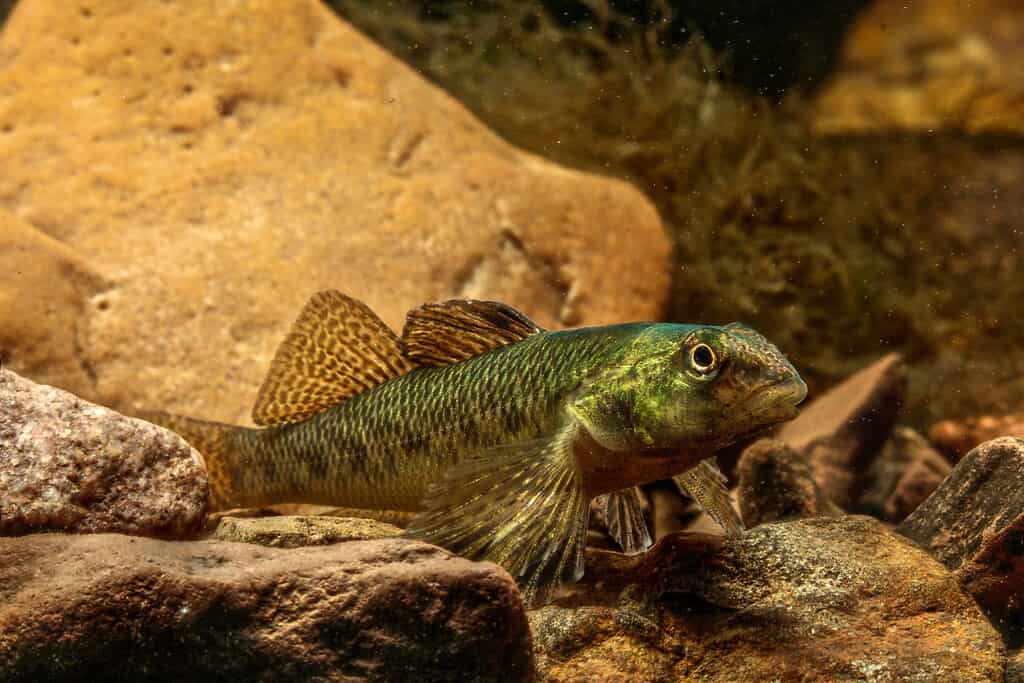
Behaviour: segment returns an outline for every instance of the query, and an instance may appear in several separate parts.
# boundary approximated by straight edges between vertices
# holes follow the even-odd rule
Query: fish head
[[[796,369],[775,346],[754,329],[736,322],[723,326],[692,326],[656,324],[639,334],[615,362],[612,370],[596,377],[578,399],[576,412],[598,444],[612,450],[653,451],[677,448],[699,449],[705,454],[769,426],[796,417],[799,403],[806,397],[807,388]]]

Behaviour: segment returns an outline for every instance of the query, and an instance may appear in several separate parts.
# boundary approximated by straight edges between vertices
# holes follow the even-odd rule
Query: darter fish
[[[204,455],[211,478],[211,509],[294,502],[419,512],[404,534],[445,547],[471,559],[495,561],[516,577],[528,604],[543,604],[559,582],[581,578],[590,500],[600,497],[611,534],[629,554],[644,550],[652,543],[640,507],[637,485],[670,476],[732,534],[743,530],[713,459],[716,450],[769,425],[794,417],[807,387],[787,359],[757,331],[735,323],[720,327],[659,323],[637,323],[546,332],[514,308],[495,302],[456,299],[411,310],[399,338],[366,305],[330,290],[312,297],[278,350],[252,412],[257,430],[161,414],[154,419],[179,432]]]

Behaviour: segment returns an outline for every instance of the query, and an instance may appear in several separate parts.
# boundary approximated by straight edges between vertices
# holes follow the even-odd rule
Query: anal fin
[[[559,583],[576,581],[583,575],[583,554],[589,509],[582,476],[571,451],[578,427],[571,420],[547,437],[488,449],[464,459],[448,472],[442,482],[434,485],[425,503],[426,509],[413,520],[403,535],[438,545],[471,559],[492,561],[501,565],[518,581],[526,606],[537,606],[548,602]]]
[[[732,504],[725,478],[713,457],[702,460],[689,470],[672,478],[682,492],[695,500],[713,520],[721,526],[728,536],[735,537],[741,535],[745,529],[742,520]]]
[[[653,544],[643,512],[639,491],[634,487],[621,490],[599,496],[598,501],[601,506],[609,533],[626,555],[632,555],[645,551]]]

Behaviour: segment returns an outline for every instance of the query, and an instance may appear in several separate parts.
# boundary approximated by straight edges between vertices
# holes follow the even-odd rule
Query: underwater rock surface
[[[1004,658],[1000,636],[948,571],[938,562],[872,518],[849,516],[763,525],[734,542],[690,534],[669,535],[643,557],[630,559],[593,550],[583,585],[572,594],[531,614],[541,679],[546,681],[777,680],[863,681],[868,680],[1003,681]]]
[[[987,441],[1004,436],[1024,437],[1024,412],[1005,415],[986,415],[957,420],[943,420],[933,425],[929,430],[929,438],[948,459],[955,463],[975,447]]]
[[[842,510],[825,496],[816,482],[805,457],[780,441],[763,438],[745,449],[737,465],[738,491],[739,504],[743,522],[748,528],[775,521],[842,514]]]
[[[1017,0],[973,0],[967,3],[932,0],[876,0],[854,23],[846,39],[837,73],[816,100],[817,125],[822,132],[845,133],[894,128],[931,131],[945,128],[973,133],[1024,133],[1024,93],[1020,65],[1024,55],[1024,21]]]
[[[495,564],[470,562],[427,544],[396,539],[345,543],[325,547],[284,550],[245,544],[207,541],[169,542],[115,535],[71,536],[54,534],[0,539],[0,680],[13,681],[105,679],[186,680],[429,680],[527,680],[533,663],[527,619],[512,579]]]
[[[312,0],[240,3],[127,3],[21,0],[0,35],[0,152],[0,198],[7,209],[97,272],[99,285],[71,295],[66,284],[15,278],[9,296],[26,298],[31,287],[52,303],[53,317],[70,319],[77,334],[30,342],[31,317],[0,318],[0,329],[16,343],[5,350],[10,367],[123,410],[155,408],[231,422],[244,422],[276,346],[312,292],[338,288],[363,300],[392,327],[400,327],[406,311],[426,301],[454,297],[497,298],[525,311],[541,325],[555,327],[661,317],[669,290],[670,243],[653,204],[626,182],[566,169],[515,148],[490,131],[459,103]]]
[[[950,463],[928,443],[925,438],[910,428],[897,426],[893,431],[892,437],[872,464],[866,477],[869,484],[855,505],[855,511],[869,514],[889,522],[898,524],[910,514],[940,486],[953,469]]]
[[[92,404],[59,389],[31,382],[0,368],[0,533],[8,534],[50,530],[123,533],[177,538],[196,534],[201,529],[205,516],[208,492],[207,472],[199,454],[175,433]]]
[[[1005,436],[980,445],[961,460],[947,479],[923,504],[900,525],[899,531],[924,547],[956,574],[961,582],[990,614],[1009,640],[1024,644],[1024,493],[1024,440]]]
[[[399,535],[402,530],[397,527],[371,519],[321,516],[280,516],[256,518],[239,518],[227,516],[221,518],[210,538],[214,540],[250,543],[271,547],[290,548],[332,544],[342,542],[382,539]]]
[[[827,497],[845,509],[858,495],[865,469],[872,459],[878,454],[891,432],[905,393],[907,384],[907,370],[900,354],[889,354],[856,373],[810,402],[793,421],[786,423],[776,432],[775,437],[806,457],[819,487]]]

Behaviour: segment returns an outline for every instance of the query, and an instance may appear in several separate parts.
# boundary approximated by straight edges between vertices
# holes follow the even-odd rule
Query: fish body
[[[765,338],[744,325],[703,326],[662,323],[638,323],[548,332],[504,304],[461,300],[427,305],[411,312],[400,339],[363,305],[335,291],[314,296],[280,349],[254,409],[254,420],[270,426],[250,429],[169,416],[157,419],[185,436],[205,455],[211,475],[213,509],[295,502],[420,512],[406,532],[472,558],[496,560],[518,578],[529,603],[545,602],[556,584],[580,577],[589,501],[602,496],[612,533],[633,553],[651,544],[633,486],[673,475],[730,530],[740,528],[709,457],[719,448],[771,424],[793,417],[807,390],[795,369]]]

